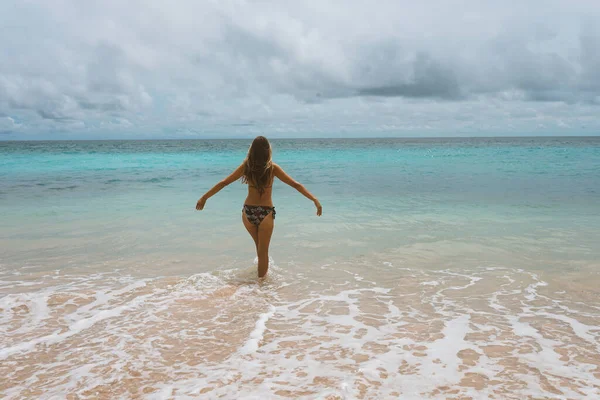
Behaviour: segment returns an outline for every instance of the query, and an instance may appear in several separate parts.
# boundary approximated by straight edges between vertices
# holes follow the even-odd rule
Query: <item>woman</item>
[[[270,144],[264,136],[257,136],[252,143],[245,160],[234,172],[217,184],[199,199],[196,206],[196,210],[202,210],[207,200],[229,184],[241,178],[243,183],[248,184],[248,193],[242,211],[242,221],[255,242],[258,259],[258,278],[264,277],[267,273],[268,267],[268,251],[276,214],[272,201],[272,186],[275,177],[294,188],[306,197],[313,201],[317,209],[317,216],[322,215],[322,208],[319,202],[304,186],[297,182],[284,172],[282,168],[273,162],[271,158],[272,154]]]

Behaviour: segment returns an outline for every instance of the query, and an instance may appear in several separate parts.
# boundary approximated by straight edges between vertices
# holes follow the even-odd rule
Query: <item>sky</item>
[[[52,139],[252,137],[261,134],[270,137],[324,137],[584,135],[600,135],[600,23],[600,0],[530,0],[521,2],[488,0],[361,1],[355,0],[276,0],[272,1],[182,0],[171,2],[160,0],[52,0],[0,0],[0,140]]]

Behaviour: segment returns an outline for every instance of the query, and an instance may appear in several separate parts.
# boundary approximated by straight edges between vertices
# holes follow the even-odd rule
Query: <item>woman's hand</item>
[[[317,216],[321,216],[322,214],[322,207],[320,203],[316,198],[314,202],[314,203],[317,209]]]
[[[196,210],[201,210],[203,209],[206,202],[206,199],[203,195],[198,201],[196,205]]]

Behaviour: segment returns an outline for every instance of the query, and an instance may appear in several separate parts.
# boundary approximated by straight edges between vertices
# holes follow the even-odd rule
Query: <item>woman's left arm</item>
[[[198,201],[196,205],[196,210],[202,210],[207,200],[214,195],[224,188],[228,185],[242,177],[244,168],[244,164],[242,164],[227,177],[218,183],[201,197]]]

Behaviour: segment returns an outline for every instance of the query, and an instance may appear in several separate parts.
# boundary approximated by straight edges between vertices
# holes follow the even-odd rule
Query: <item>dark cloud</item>
[[[74,120],[76,120],[75,119],[71,117],[58,114],[57,112],[40,109],[36,111],[41,118],[45,119],[60,122],[70,122]]]
[[[453,71],[432,59],[427,54],[418,54],[413,64],[410,82],[405,83],[389,84],[390,85],[363,88],[358,91],[358,95],[391,97],[400,96],[400,97],[421,98],[461,99],[461,87]]]
[[[597,97],[600,96],[600,27],[596,26],[586,25],[580,37],[580,46],[581,80],[580,78],[578,89],[585,93],[588,93]]]

